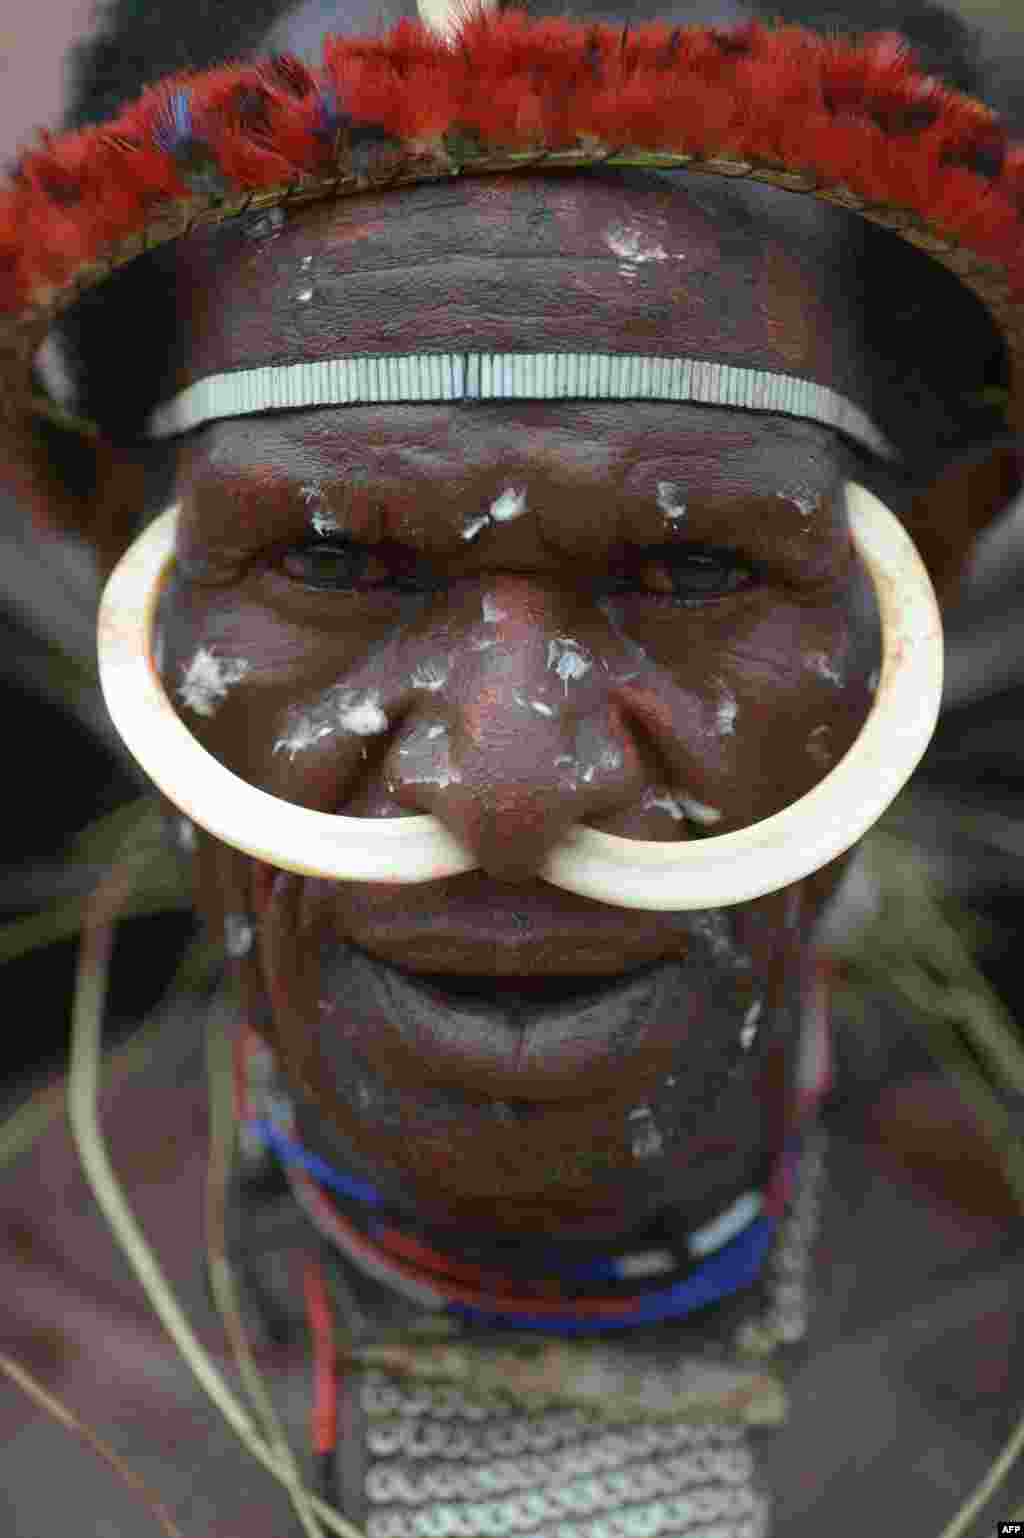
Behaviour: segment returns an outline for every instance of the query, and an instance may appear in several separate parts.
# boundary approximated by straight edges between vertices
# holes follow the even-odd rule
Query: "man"
[[[875,591],[851,543],[846,484],[874,488],[910,528],[942,594],[952,594],[975,535],[1019,486],[1016,458],[991,392],[1005,390],[1004,343],[981,303],[946,270],[850,213],[769,186],[673,172],[593,168],[568,174],[479,176],[241,213],[117,279],[67,325],[76,415],[101,419],[89,517],[22,436],[22,489],[90,529],[105,556],[125,539],[140,458],[124,446],[143,428],[181,436],[156,465],[177,508],[176,565],[157,617],[156,665],[183,723],[239,779],[296,806],[364,820],[431,814],[476,868],[411,886],[294,875],[192,827],[199,909],[224,943],[244,1005],[239,1068],[251,1167],[231,1219],[249,1291],[291,1346],[265,1365],[285,1421],[295,1423],[307,1363],[289,1266],[312,1246],[302,1207],[329,1243],[324,1262],[346,1329],[363,1349],[398,1340],[383,1375],[354,1368],[337,1390],[343,1427],[334,1472],[340,1509],[372,1531],[766,1532],[771,1489],[779,1532],[855,1531],[905,1509],[929,1532],[979,1477],[999,1442],[1001,1405],[982,1426],[985,1378],[976,1376],[971,1414],[952,1424],[929,1351],[900,1328],[931,1272],[998,1238],[992,1219],[920,1212],[912,1192],[875,1184],[863,1135],[837,1139],[815,1328],[784,1429],[747,1449],[731,1420],[775,1420],[775,1380],[757,1352],[803,1340],[817,1147],[801,1114],[827,1078],[813,937],[846,858],[745,902],[690,911],[629,910],[553,887],[540,873],[576,823],[627,840],[680,844],[741,830],[789,808],[845,757],[870,714],[882,654]],[[548,395],[530,384],[473,403],[415,399],[188,417],[193,386],[250,370],[307,367],[330,359],[538,353],[689,358],[816,383],[814,401],[851,403],[858,431],[838,433],[815,409],[752,411],[729,403]],[[117,1402],[149,1401],[116,1442],[189,1528],[281,1532],[289,1518],[114,1280],[99,1307]],[[176,1128],[163,1168],[138,1149],[145,1085],[121,1114],[121,1149],[194,1316],[207,1312],[190,1252],[198,1147],[182,1133],[195,1109],[190,1041],[168,1047],[151,1069],[152,1113]],[[79,1312],[61,1391],[83,1404],[81,1376],[104,1379],[68,1255],[100,1267],[95,1213],[60,1201],[60,1265],[49,1312]],[[538,1410],[525,1357],[501,1356],[508,1329],[594,1336],[626,1323],[615,1349],[581,1347]],[[217,183],[197,105],[183,88],[169,94],[157,141],[199,197]],[[54,1433],[29,1426],[9,1484],[21,1532],[53,1530],[61,1498],[30,1471]],[[395,136],[358,131],[324,92],[325,128],[377,182],[385,180]],[[307,5],[234,46],[294,56],[329,18]],[[430,1345],[430,1327],[464,1346],[476,1378],[457,1396],[415,1382],[453,1360]],[[1008,1284],[993,1255],[991,1294],[973,1289],[961,1356],[974,1358]],[[169,286],[174,323],[154,311],[138,359],[123,315]],[[770,1258],[754,1248],[780,1211],[795,1136],[804,1154]],[[866,1268],[863,1250],[901,1233],[900,1255]],[[268,1149],[290,1186],[259,1197]],[[951,1326],[913,1313],[936,1353]],[[121,301],[117,348],[96,349]],[[587,66],[598,87],[609,64],[595,44]],[[251,102],[253,143],[274,139]],[[883,1303],[894,1323],[861,1342]],[[668,1409],[646,1423],[664,1375]],[[71,1179],[56,1145],[51,1186]],[[609,1403],[583,1390],[599,1368]],[[277,66],[301,97],[301,65]],[[23,1253],[42,1265],[33,1227]],[[739,32],[714,47],[750,48]]]

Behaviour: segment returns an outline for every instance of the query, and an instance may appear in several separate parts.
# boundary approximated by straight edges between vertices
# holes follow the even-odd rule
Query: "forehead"
[[[743,548],[749,556],[811,579],[843,547],[844,507],[836,493],[847,469],[836,437],[816,424],[710,408],[666,406],[643,402],[555,403],[506,402],[480,407],[421,405],[288,412],[213,424],[191,440],[178,470],[189,538],[208,548],[233,548],[297,537],[327,512],[331,526],[370,543],[389,537],[455,561],[527,558],[539,538],[542,550],[599,563],[622,544],[649,545],[678,539]],[[479,549],[475,537],[485,525],[490,533]]]
[[[855,394],[864,370],[851,320],[838,296],[843,215],[764,187],[733,187],[702,180],[605,173],[573,176],[489,177],[357,197],[202,233],[181,244],[178,292],[184,345],[178,385],[219,370],[366,353],[466,350],[621,351],[688,355],[812,376]]]
[[[658,498],[668,481],[711,506],[749,497],[755,488],[769,498],[782,491],[798,499],[814,498],[833,486],[845,463],[830,432],[814,424],[720,409],[633,402],[539,403],[511,402],[476,406],[419,405],[372,408],[324,408],[215,423],[196,436],[184,457],[182,484],[226,491],[243,481],[256,488],[291,490],[300,483],[372,485],[375,496],[434,493],[442,503],[462,484],[473,485],[497,467],[518,479],[560,489],[605,487],[614,496]]]

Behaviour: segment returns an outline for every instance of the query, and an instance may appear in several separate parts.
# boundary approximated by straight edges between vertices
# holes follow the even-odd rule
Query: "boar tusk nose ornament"
[[[714,908],[748,901],[801,880],[849,849],[885,811],[915,769],[934,731],[942,695],[943,641],[937,601],[923,562],[901,522],[866,488],[851,484],[847,489],[852,538],[873,582],[880,611],[883,655],[875,701],[858,737],[841,761],[808,793],[773,816],[735,832],[677,843],[623,839],[577,824],[552,852],[539,874],[554,885],[614,906],[666,911]],[[140,765],[182,813],[222,842],[272,866],[318,878],[396,883],[428,882],[472,869],[478,862],[434,817],[354,818],[306,809],[283,801],[241,780],[204,749],[176,714],[153,664],[152,631],[157,602],[174,558],[177,507],[156,518],[131,546],[108,581],[100,606],[98,636],[99,671],[105,700],[115,726]]]

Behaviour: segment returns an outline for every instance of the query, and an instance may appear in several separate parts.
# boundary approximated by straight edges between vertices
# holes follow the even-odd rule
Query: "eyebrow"
[[[629,521],[650,546],[698,541],[746,549],[764,564],[808,558],[807,538],[818,544],[842,521],[836,493],[844,474],[833,453],[842,441],[828,429],[790,419],[777,419],[769,436],[756,431],[757,416],[696,407],[716,419],[713,424],[693,423],[692,443],[676,440],[676,448],[616,464],[613,487],[602,477],[606,495],[629,508]],[[331,430],[331,412],[320,416],[321,432],[307,436],[317,413],[267,414],[259,422],[223,421],[201,430],[209,437],[189,465],[184,490],[188,524],[201,539],[228,549],[245,549],[315,533],[316,502],[335,521],[338,532],[369,543],[379,542],[396,489],[415,490],[420,507],[438,495],[450,512],[450,499],[435,475],[418,487],[415,466],[394,461],[419,442],[415,427],[441,408],[435,406],[407,420],[408,407],[399,407],[400,422],[377,418],[372,438],[352,458],[344,435]],[[674,483],[688,507],[685,518],[669,521],[657,498],[661,481]],[[789,469],[790,451],[808,447],[808,435],[818,443],[805,478]],[[528,466],[494,464],[495,481],[530,479],[535,472]],[[810,492],[817,504],[814,514],[801,513],[797,497]],[[572,444],[576,438],[569,423],[549,425]],[[461,524],[453,533],[453,551],[464,548]],[[566,464],[573,484],[577,481],[571,453]],[[711,426],[716,447],[708,460],[707,447]],[[465,464],[461,451],[452,462],[452,473]]]

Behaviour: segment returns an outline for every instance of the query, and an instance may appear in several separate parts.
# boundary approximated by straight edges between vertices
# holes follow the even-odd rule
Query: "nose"
[[[529,580],[508,577],[481,598],[482,622],[460,637],[443,662],[425,661],[414,671],[414,701],[381,767],[390,794],[403,808],[437,817],[496,881],[515,882],[534,878],[548,854],[576,822],[624,827],[630,810],[638,806],[655,773],[615,696],[614,677],[627,663],[609,655],[599,626],[572,624],[574,616],[554,613]]]

